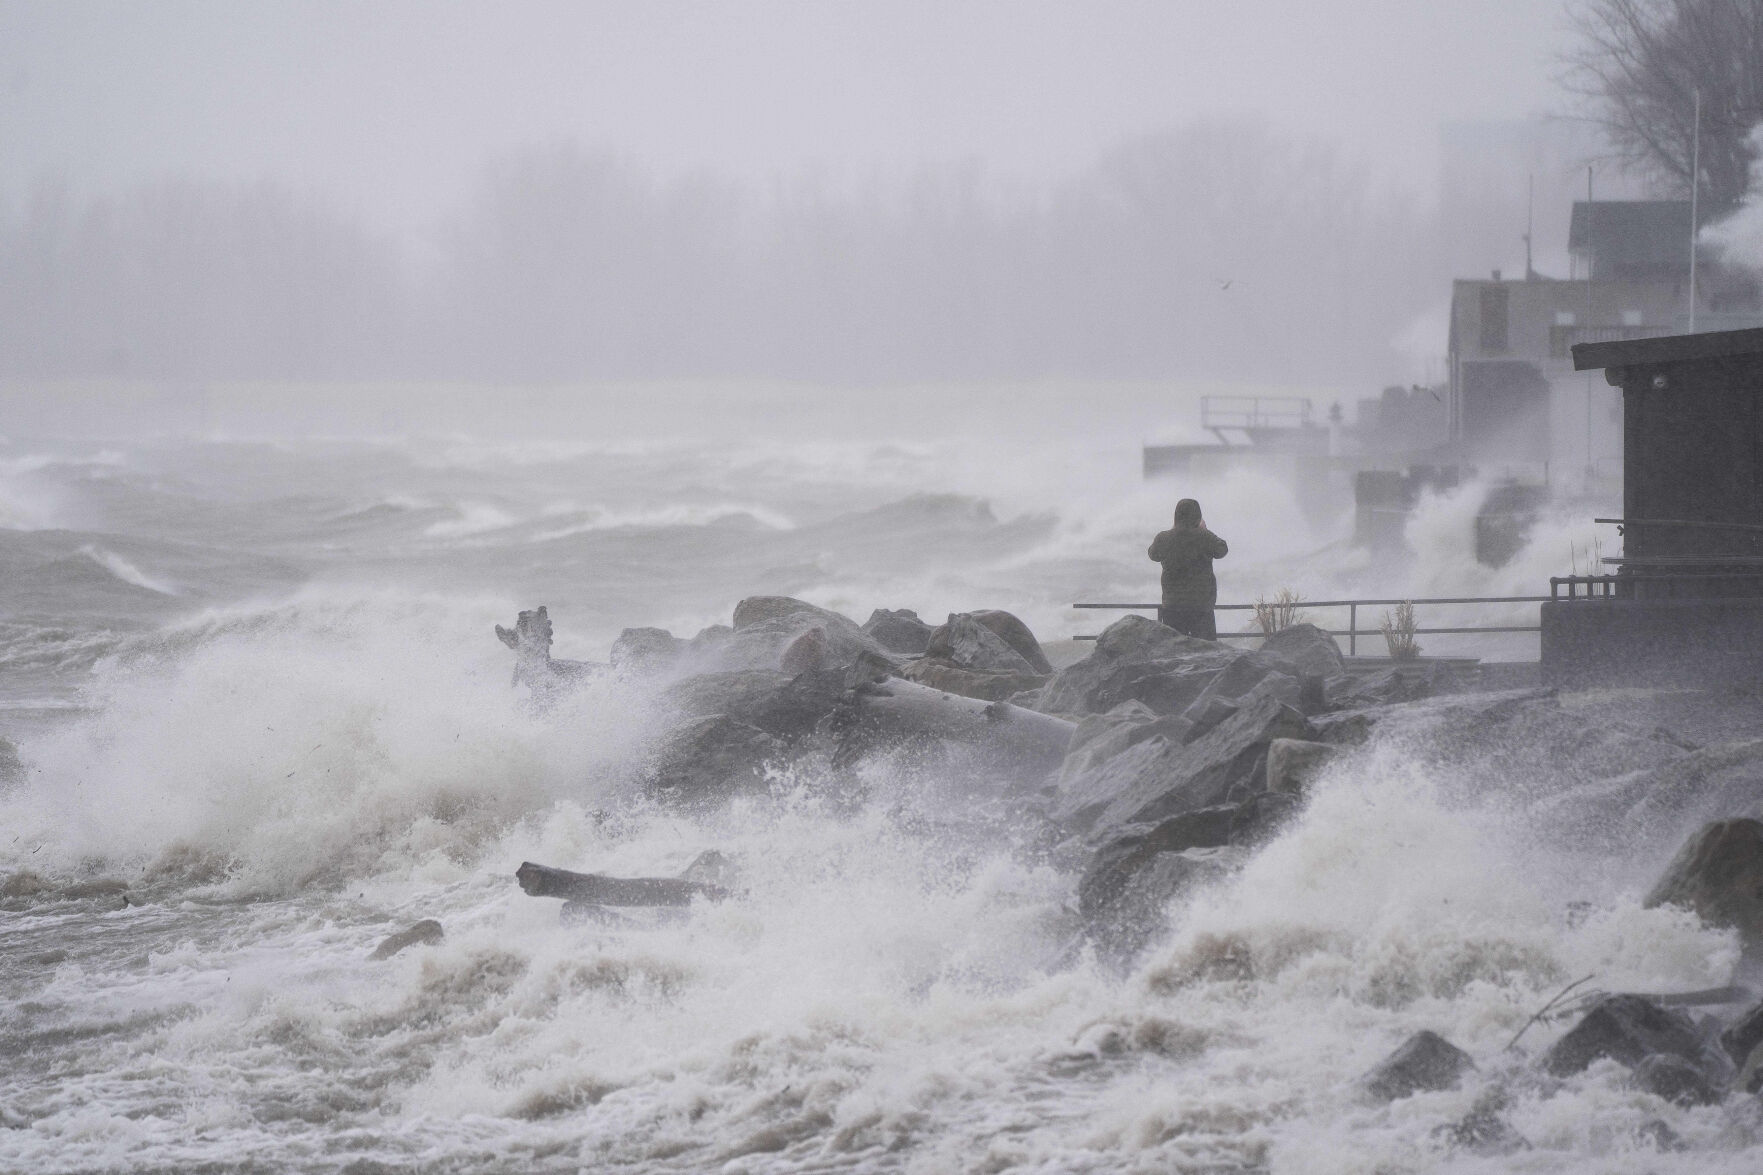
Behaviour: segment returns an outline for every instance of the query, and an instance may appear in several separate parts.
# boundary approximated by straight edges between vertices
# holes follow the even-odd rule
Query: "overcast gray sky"
[[[706,165],[763,182],[815,173],[835,182],[906,170],[919,160],[977,159],[998,180],[1038,180],[1085,164],[1118,139],[1209,114],[1259,113],[1277,128],[1336,142],[1418,193],[1435,187],[1439,127],[1446,121],[1511,118],[1560,108],[1551,63],[1564,38],[1559,0],[1184,0],[775,2],[503,2],[497,3],[0,0],[0,193],[14,196],[45,173],[90,190],[183,174],[242,179],[275,178],[314,190],[384,226],[419,232],[459,199],[485,158],[499,150],[566,138],[627,153],[668,172]]]

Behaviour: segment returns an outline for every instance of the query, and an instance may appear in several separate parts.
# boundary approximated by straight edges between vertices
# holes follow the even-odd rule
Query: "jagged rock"
[[[663,694],[685,717],[700,718],[720,715],[756,728],[790,745],[812,734],[817,724],[834,710],[846,693],[847,681],[845,671],[836,669],[802,674],[792,678],[777,670],[747,670],[700,674],[675,682]]]
[[[1429,1029],[1415,1034],[1362,1078],[1362,1087],[1373,1097],[1383,1101],[1394,1101],[1421,1091],[1438,1091],[1457,1087],[1465,1075],[1477,1068],[1468,1054]]]
[[[854,623],[839,614],[795,598],[776,596],[755,596],[743,599],[736,606],[733,613],[733,628],[737,631],[780,618],[806,615],[819,622],[829,624],[842,620],[849,624]]]
[[[1128,825],[1156,822],[1181,813],[1237,800],[1264,789],[1266,748],[1273,738],[1307,738],[1313,732],[1302,715],[1274,695],[1253,690],[1220,725],[1182,745],[1150,737],[1068,782],[1057,794],[1049,815],[1071,832],[1102,837]]]
[[[1686,1106],[1712,1104],[1721,1100],[1722,1094],[1709,1080],[1702,1068],[1680,1057],[1656,1054],[1646,1057],[1632,1069],[1631,1080],[1635,1087],[1677,1104]]]
[[[965,669],[985,672],[1035,675],[1038,671],[1004,639],[969,613],[954,613],[932,633],[924,655],[925,659],[944,662]]]
[[[900,670],[901,676],[928,687],[969,698],[991,701],[1002,701],[1041,687],[1046,679],[1038,675],[1025,672],[997,672],[968,669],[945,662],[926,657],[906,663]]]
[[[779,668],[786,650],[805,634],[818,628],[823,634],[822,666],[827,668],[851,665],[867,653],[888,660],[883,647],[847,617],[802,602],[781,597],[756,597],[745,600],[736,608],[736,622],[732,632],[716,644],[714,665],[719,669],[730,670]]]
[[[1039,708],[1047,712],[1079,716],[1104,712],[1123,701],[1138,700],[1159,714],[1177,714],[1187,708],[1204,690],[1214,676],[1242,654],[1209,641],[1189,637],[1146,617],[1134,615],[1122,618],[1103,631],[1089,657],[1058,672],[1043,690]]]
[[[1758,1046],[1763,1043],[1763,1003],[1758,1003],[1721,1034],[1720,1043],[1735,1065],[1742,1066]]]
[[[1627,837],[1681,836],[1709,821],[1757,815],[1763,796],[1763,738],[1726,742],[1685,751],[1662,762],[1646,765],[1645,772],[1631,776],[1631,786],[1623,798],[1629,801],[1620,832]]]
[[[1160,738],[1172,745],[1186,742],[1192,727],[1192,722],[1181,716],[1172,715],[1160,717],[1141,703],[1128,700],[1104,714],[1086,716],[1078,724],[1060,770],[1058,782],[1061,787],[1114,756],[1149,738]]]
[[[1284,701],[1295,706],[1299,703],[1302,690],[1297,676],[1286,671],[1290,667],[1275,659],[1259,653],[1246,652],[1239,654],[1209,681],[1203,691],[1184,712],[1198,724],[1200,716],[1213,701],[1234,702],[1258,687],[1279,696]]]
[[[370,956],[370,960],[378,961],[388,959],[412,945],[440,943],[444,937],[442,925],[434,919],[425,919],[414,924],[407,929],[384,939]]]
[[[726,625],[717,624],[704,627],[688,641],[687,652],[694,660],[702,661],[715,652],[733,633],[733,627]]]
[[[1643,901],[1645,906],[1676,905],[1693,911],[1709,925],[1736,928],[1750,945],[1763,940],[1763,822],[1751,818],[1711,822],[1690,838]]]
[[[1732,1088],[1755,1094],[1763,1091],[1763,1043],[1758,1043],[1743,1060],[1732,1083]]]
[[[1339,708],[1360,708],[1416,701],[1454,692],[1457,684],[1449,666],[1437,661],[1415,666],[1395,666],[1369,674],[1333,673],[1325,679],[1325,693],[1330,705]]]
[[[1302,796],[1310,782],[1330,762],[1338,756],[1339,748],[1320,742],[1283,738],[1275,738],[1268,746],[1266,785],[1269,792]]]
[[[828,667],[829,654],[828,641],[824,627],[816,625],[805,631],[786,647],[780,658],[780,669],[791,676]]]
[[[1259,652],[1295,667],[1295,676],[1331,677],[1344,671],[1345,661],[1334,638],[1315,625],[1302,622],[1277,631],[1264,639]]]
[[[876,609],[862,626],[863,631],[870,635],[888,652],[916,657],[925,653],[933,628],[918,617],[915,611]]]
[[[1164,913],[1170,902],[1186,891],[1224,879],[1241,866],[1248,856],[1246,851],[1228,844],[1155,853],[1122,878],[1120,888],[1086,920],[1085,929],[1105,960],[1123,966],[1145,949],[1167,925]]]
[[[1043,675],[1051,675],[1054,671],[1039,642],[1027,625],[1013,614],[1006,611],[992,609],[976,611],[970,614],[974,620],[1000,638],[1027,663],[1032,672]]]
[[[624,628],[611,647],[610,660],[613,667],[621,670],[650,671],[664,669],[676,663],[687,646],[686,642],[663,629],[651,627]]]
[[[1682,1012],[1662,1006],[1642,996],[1622,994],[1604,997],[1571,1029],[1543,1054],[1540,1064],[1550,1075],[1565,1077],[1580,1072],[1597,1060],[1608,1057],[1632,1069],[1651,1055],[1669,1055],[1699,1066],[1704,1062],[1702,1041],[1694,1023]]]
[[[722,713],[695,719],[670,732],[647,777],[650,790],[659,797],[675,803],[693,805],[723,800],[738,792],[762,786],[765,763],[781,759],[787,748],[782,740],[757,727]]]
[[[1185,812],[1154,824],[1136,825],[1118,829],[1097,847],[1078,886],[1079,911],[1094,932],[1106,933],[1124,920],[1118,908],[1138,876],[1162,854],[1231,846],[1248,847],[1259,843],[1294,807],[1287,798],[1261,795],[1240,804],[1222,805]]]

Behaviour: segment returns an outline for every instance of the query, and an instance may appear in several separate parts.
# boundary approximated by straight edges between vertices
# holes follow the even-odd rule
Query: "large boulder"
[[[1693,911],[1707,924],[1737,929],[1749,947],[1763,942],[1763,822],[1755,819],[1736,819],[1711,822],[1690,838],[1643,901],[1645,906],[1676,905]]]
[[[1009,613],[995,612],[986,614],[952,613],[946,623],[932,632],[922,657],[902,667],[902,676],[934,688],[982,700],[1002,700],[1043,686],[1047,675],[993,628],[999,628],[1034,656],[1036,663],[1047,664],[1031,633]],[[981,621],[982,615],[992,618],[990,624]]]
[[[662,696],[685,718],[702,718],[719,715],[756,728],[790,745],[806,737],[839,705],[848,688],[845,672],[837,669],[789,676],[777,670],[760,669],[701,674],[673,683]]]
[[[1707,1059],[1700,1032],[1687,1015],[1642,996],[1624,994],[1608,996],[1598,1002],[1582,1019],[1543,1054],[1540,1063],[1549,1074],[1562,1078],[1580,1072],[1599,1059],[1608,1058],[1632,1069],[1654,1054],[1675,1057],[1700,1067]]]
[[[1626,797],[1632,801],[1622,820],[1622,834],[1631,839],[1663,835],[1675,840],[1708,822],[1756,816],[1763,807],[1763,739],[1744,739],[1687,750],[1662,762],[1647,765],[1652,769],[1634,776]]]
[[[1296,675],[1328,678],[1344,672],[1345,661],[1334,638],[1314,625],[1303,622],[1281,629],[1265,638],[1258,652],[1292,667]]]
[[[1286,738],[1275,738],[1270,742],[1267,755],[1266,784],[1268,792],[1298,796],[1305,793],[1309,784],[1323,769],[1339,755],[1339,748],[1320,742]]]
[[[1179,714],[1203,692],[1214,676],[1243,654],[1217,643],[1189,637],[1146,617],[1131,614],[1109,626],[1097,640],[1091,656],[1058,672],[1043,690],[1037,707],[1044,711],[1079,716],[1104,712],[1126,700],[1140,701],[1158,714]]]
[[[1053,668],[1036,637],[1024,622],[1010,612],[988,608],[970,613],[973,619],[999,637],[1028,664],[1033,672],[1044,675],[1052,675]]]
[[[933,631],[924,654],[925,658],[945,662],[963,669],[1031,675],[1039,672],[1004,639],[969,613],[956,613],[949,616],[945,624]]]
[[[1086,716],[1078,723],[1060,770],[1058,783],[1063,786],[1111,758],[1150,738],[1160,738],[1171,744],[1185,743],[1193,725],[1189,719],[1176,715],[1159,716],[1138,701],[1126,701],[1103,714]]]
[[[763,787],[765,766],[785,754],[786,742],[760,728],[722,713],[694,719],[669,732],[645,776],[646,787],[655,797],[673,804],[694,807],[720,802],[737,793]]]
[[[736,631],[780,618],[804,616],[823,623],[841,620],[851,623],[848,619],[837,613],[795,598],[778,596],[756,596],[745,598],[736,604],[731,622]]]
[[[1071,833],[1104,837],[1127,825],[1157,822],[1180,813],[1245,799],[1265,788],[1265,753],[1274,738],[1308,739],[1314,734],[1305,717],[1273,693],[1254,690],[1214,728],[1185,743],[1152,736],[1065,783],[1053,800],[1050,816]]]
[[[912,610],[894,610],[876,609],[862,626],[863,631],[872,637],[888,652],[915,657],[924,653],[934,630]]]
[[[1477,1068],[1469,1055],[1436,1033],[1424,1030],[1415,1034],[1362,1078],[1361,1085],[1369,1095],[1381,1101],[1394,1101],[1422,1091],[1437,1091],[1457,1088],[1465,1075]]]
[[[610,649],[610,662],[614,668],[629,671],[653,671],[668,668],[677,662],[689,643],[663,629],[654,627],[625,628]]]
[[[1153,824],[1135,825],[1117,829],[1095,849],[1077,888],[1079,912],[1093,938],[1114,948],[1135,947],[1154,926],[1147,924],[1175,893],[1164,884],[1175,878],[1189,879],[1197,862],[1221,863],[1224,857],[1190,857],[1173,873],[1157,864],[1166,855],[1221,848],[1250,849],[1267,840],[1296,807],[1289,797],[1261,795],[1239,804],[1222,805],[1185,812]]]
[[[825,669],[851,665],[866,654],[886,659],[889,655],[877,641],[847,617],[805,602],[785,597],[749,597],[735,608],[733,631],[715,642],[712,666],[725,670],[772,669],[781,666],[785,654],[800,640],[818,628],[819,638],[810,638],[817,647],[816,664]]]
[[[1085,928],[1103,961],[1123,968],[1155,941],[1168,924],[1166,912],[1171,902],[1192,890],[1224,880],[1241,867],[1248,857],[1247,851],[1227,844],[1163,852],[1150,856],[1121,878],[1121,883],[1106,905],[1096,908],[1086,920]]]
[[[1631,1071],[1631,1080],[1634,1086],[1670,1102],[1685,1106],[1713,1104],[1721,1100],[1722,1092],[1703,1067],[1677,1056],[1655,1054],[1645,1058]]]

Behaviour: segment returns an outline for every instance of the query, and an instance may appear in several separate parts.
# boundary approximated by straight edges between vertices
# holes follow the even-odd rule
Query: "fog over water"
[[[1510,264],[1524,228],[1525,175],[1447,173],[1442,128],[1561,113],[1548,65],[1563,36],[1554,5],[1273,5],[1235,15],[1200,4],[619,5],[4,5],[0,16],[0,304],[11,327],[0,341],[0,371],[29,375],[226,378],[779,376],[828,382],[1055,375],[1384,381],[1425,363],[1402,339],[1454,269]],[[1558,256],[1566,221],[1545,208],[1538,243]]]
[[[1522,263],[1527,158],[1542,191],[1571,194],[1583,142],[1551,121],[1563,10],[1547,3],[413,4],[0,3],[0,933],[0,1171],[1042,1172],[1755,1171],[1763,1121],[1747,1101],[1687,1108],[1633,1088],[1614,1064],[1543,1082],[1530,1063],[1563,1025],[1518,1030],[1564,984],[1592,972],[1600,990],[1681,991],[1728,982],[1735,938],[1639,898],[1677,844],[1663,824],[1623,848],[1537,819],[1537,797],[1584,783],[1600,701],[1574,700],[1546,755],[1521,739],[1491,766],[1440,755],[1424,715],[1338,758],[1266,844],[1155,909],[1146,949],[1124,960],[1096,947],[1078,911],[1082,845],[1050,842],[1045,778],[994,779],[932,755],[781,758],[727,804],[675,805],[651,785],[679,732],[673,672],[598,672],[544,704],[494,630],[546,604],[560,657],[606,663],[623,629],[707,630],[749,596],[792,596],[862,621],[876,608],[1011,611],[1064,663],[1110,620],[1070,604],[1156,598],[1146,544],[1188,495],[1227,541],[1219,598],[1530,594],[1594,550],[1599,502],[1549,506],[1509,564],[1478,564],[1472,544],[1487,478],[1420,498],[1398,559],[1353,546],[1352,493],[1239,469],[1168,482],[1141,476],[1145,440],[1200,441],[1199,398],[1222,392],[1310,397],[1317,409],[1441,375],[1449,278]],[[734,898],[574,925],[514,884],[522,860],[618,876],[674,876],[708,849],[739,866]],[[1419,1028],[1446,1034],[1481,1067],[1461,1088],[1374,1103],[1353,1080]],[[1493,1156],[1440,1134],[1494,1100],[1526,1148]],[[1427,654],[1534,660],[1535,634],[1421,638]],[[1538,210],[1537,264],[1565,270],[1565,219]],[[427,918],[445,937],[370,961],[383,938]],[[1522,626],[1536,613],[1518,604],[1475,619]],[[1688,753],[1645,730],[1621,746]]]

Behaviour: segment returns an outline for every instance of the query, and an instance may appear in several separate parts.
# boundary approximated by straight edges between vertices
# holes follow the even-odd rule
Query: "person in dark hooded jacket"
[[[1193,499],[1182,499],[1175,508],[1173,528],[1157,534],[1149,546],[1148,557],[1162,565],[1161,583],[1162,599],[1158,617],[1162,623],[1187,635],[1212,640],[1217,640],[1214,611],[1218,589],[1211,563],[1227,554],[1228,546],[1224,540],[1210,531],[1203,519],[1199,503]]]

